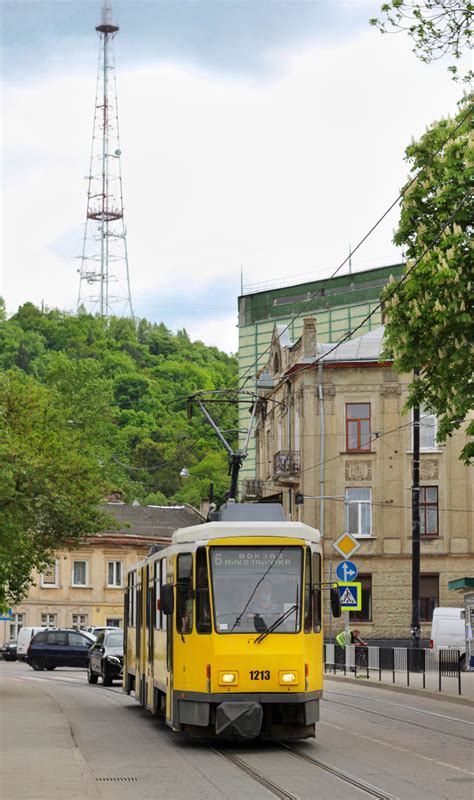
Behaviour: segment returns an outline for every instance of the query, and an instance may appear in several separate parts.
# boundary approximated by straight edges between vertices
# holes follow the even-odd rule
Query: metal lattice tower
[[[106,318],[110,316],[133,316],[129,275],[126,235],[123,206],[116,77],[115,73],[114,38],[120,27],[112,22],[111,0],[103,0],[101,23],[95,27],[100,39],[96,94],[90,166],[88,177],[87,211],[81,260],[78,306],[83,306],[89,311]]]

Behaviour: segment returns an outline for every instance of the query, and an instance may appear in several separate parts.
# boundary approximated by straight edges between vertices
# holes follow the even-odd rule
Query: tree
[[[53,560],[56,550],[78,543],[83,535],[100,529],[108,519],[97,509],[108,487],[96,440],[96,433],[92,420],[86,430],[72,423],[60,393],[41,385],[33,378],[16,369],[0,375],[0,461],[2,473],[0,484],[0,508],[2,523],[0,530],[0,608],[20,603],[32,581],[32,569],[41,571]]]
[[[393,241],[406,249],[407,265],[403,281],[395,291],[392,283],[385,290],[385,308],[387,316],[385,356],[394,358],[394,366],[400,373],[420,369],[420,375],[410,384],[408,406],[422,404],[439,419],[438,440],[442,442],[460,427],[474,405],[474,354],[473,350],[474,326],[471,307],[474,279],[471,245],[474,210],[472,187],[474,159],[469,140],[473,106],[472,98],[466,98],[460,105],[460,113],[453,119],[449,118],[436,123],[417,142],[413,142],[406,150],[406,156],[414,171],[425,169],[404,194],[399,227]],[[468,464],[474,453],[474,444],[470,441],[462,451],[462,459]],[[468,435],[474,435],[474,421],[468,422]],[[453,217],[452,223],[442,228]],[[432,156],[441,147],[438,156]]]
[[[474,3],[469,0],[390,0],[382,4],[381,9],[385,16],[384,21],[372,17],[370,24],[377,27],[382,33],[391,33],[408,32],[414,43],[413,51],[422,62],[429,63],[438,60],[447,55],[456,61],[460,59],[464,50],[469,51],[473,34],[472,23],[474,12]],[[457,65],[453,63],[448,67],[455,79],[459,78]],[[470,80],[473,74],[471,70],[461,78],[466,81]]]

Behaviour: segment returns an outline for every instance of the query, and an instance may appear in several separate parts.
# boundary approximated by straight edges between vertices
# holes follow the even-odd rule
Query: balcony
[[[301,469],[300,451],[278,451],[273,457],[273,478],[281,483],[290,483],[298,482]]]
[[[263,496],[263,491],[264,481],[255,479],[247,479],[243,481],[242,490],[243,499],[247,501],[256,500],[260,500]]]

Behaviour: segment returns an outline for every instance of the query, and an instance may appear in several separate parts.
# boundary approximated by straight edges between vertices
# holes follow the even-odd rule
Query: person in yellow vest
[[[343,629],[335,638],[338,645],[343,648],[347,645],[352,645],[366,647],[368,646],[367,643],[360,638],[360,631],[357,629],[352,629],[348,631],[347,642],[346,639],[346,633]]]

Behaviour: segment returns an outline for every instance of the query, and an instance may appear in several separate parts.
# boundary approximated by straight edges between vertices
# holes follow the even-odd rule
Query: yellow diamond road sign
[[[335,548],[338,553],[346,559],[350,558],[360,547],[360,543],[354,538],[350,532],[346,531],[333,543],[333,547]]]

